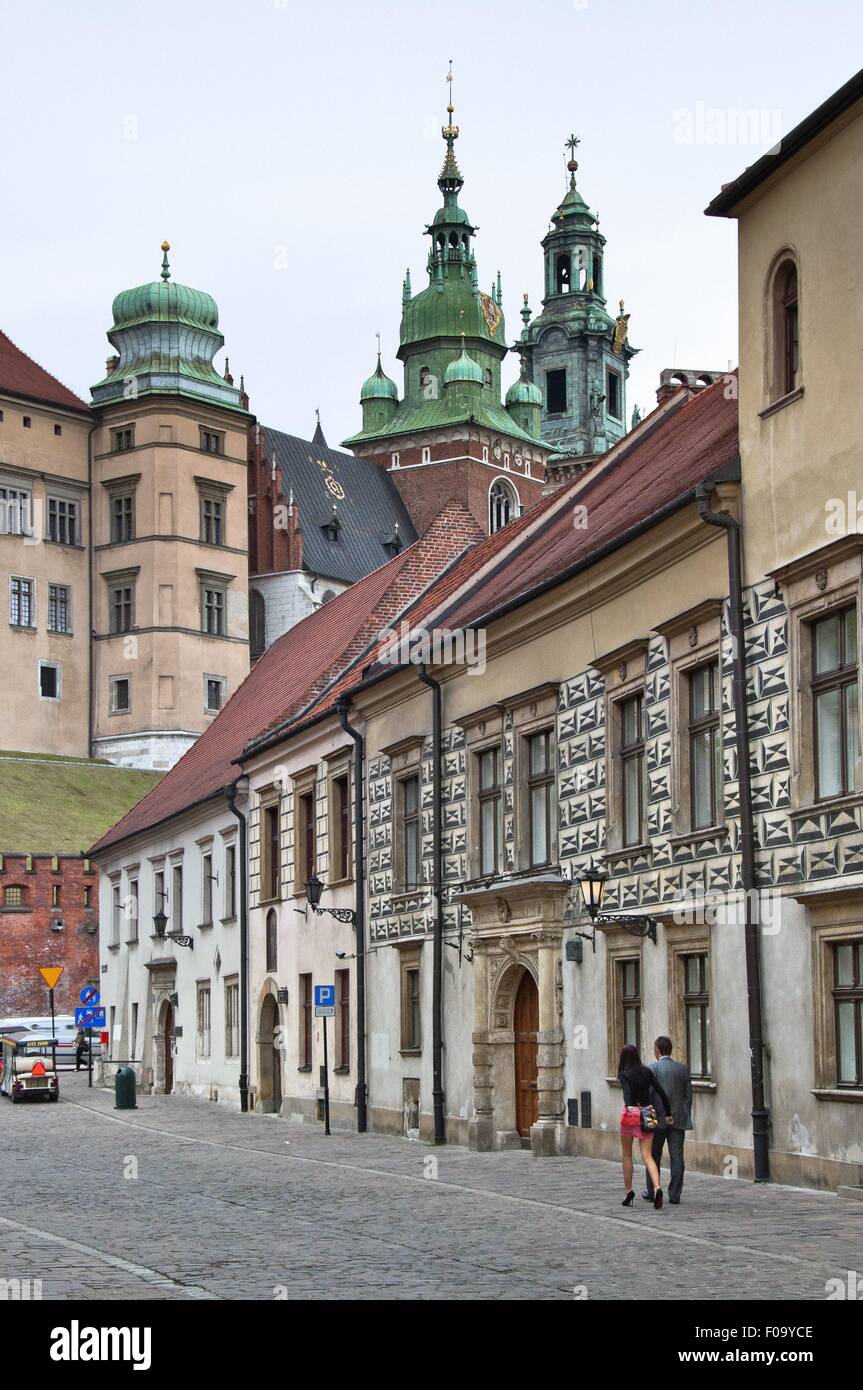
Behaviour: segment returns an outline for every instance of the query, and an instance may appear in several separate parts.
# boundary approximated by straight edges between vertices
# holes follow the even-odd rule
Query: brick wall
[[[64,972],[55,990],[55,1014],[73,1014],[82,985],[99,979],[98,924],[98,870],[77,856],[25,855],[6,854],[0,857],[0,1018],[50,1014],[48,989],[38,970],[44,966],[64,966]],[[21,906],[11,903],[10,887],[21,889]],[[51,925],[59,919],[64,923],[62,931],[53,930]],[[90,906],[85,906],[85,889],[89,889]],[[54,887],[57,891],[57,903],[54,907]]]

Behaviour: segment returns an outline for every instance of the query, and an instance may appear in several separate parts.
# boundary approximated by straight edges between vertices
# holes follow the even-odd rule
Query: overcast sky
[[[863,38],[863,6],[847,0],[528,0],[142,0],[0,0],[0,110],[3,128],[0,329],[84,398],[104,373],[112,299],[119,290],[158,278],[161,239],[169,238],[174,277],[216,297],[233,373],[244,372],[253,410],[264,423],[310,437],[317,405],[331,445],[360,426],[359,385],[374,366],[375,332],[381,331],[385,368],[402,384],[396,360],[403,274],[410,265],[415,289],[425,287],[426,226],[438,206],[447,65],[453,58],[463,203],[479,228],[476,247],[482,289],[501,268],[509,340],[517,338],[522,291],[539,311],[542,286],[541,239],[564,190],[563,143],[572,129],[580,137],[578,185],[607,237],[605,283],[611,309],[624,297],[637,356],[629,383],[629,404],[650,408],[663,366],[723,367],[736,358],[735,225],[702,216],[710,197],[854,73]],[[511,355],[504,380],[518,374]]]

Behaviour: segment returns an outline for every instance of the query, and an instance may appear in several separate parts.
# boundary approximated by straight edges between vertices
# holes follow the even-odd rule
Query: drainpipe
[[[418,664],[419,679],[433,691],[433,892],[435,907],[433,935],[433,996],[432,1021],[434,1142],[441,1145],[446,1142],[444,1115],[444,1096],[442,1080],[442,1014],[443,880],[442,805],[442,724],[441,720],[442,698],[440,683],[429,675],[425,664]]]
[[[238,809],[236,802],[238,782],[223,789],[229,808],[239,822],[240,936],[239,983],[240,1005],[240,1065],[239,1084],[241,1112],[247,1114],[249,1106],[249,1063],[248,946],[247,881],[247,824],[245,814]]]
[[[355,1097],[358,1133],[367,1132],[366,1020],[365,989],[365,893],[363,776],[364,772],[364,741],[362,736],[348,721],[350,700],[338,699],[336,706],[342,729],[354,740],[354,816],[355,824],[354,847],[356,955],[357,963],[357,1079]]]
[[[745,900],[745,954],[747,983],[752,1104],[752,1127],[755,1183],[769,1182],[768,1112],[764,1092],[764,1055],[761,957],[759,926],[753,907],[758,892],[755,864],[755,839],[752,806],[751,775],[745,666],[745,654],[740,523],[729,512],[710,510],[710,488],[702,483],[695,492],[700,515],[707,524],[725,529],[727,539],[729,590],[729,613],[733,660],[732,671],[740,809],[741,879]]]
[[[94,424],[88,432],[88,538],[87,542],[88,588],[88,758],[94,758],[95,716],[95,650],[93,605],[94,583],[94,503],[92,482],[93,460],[93,436],[99,424]]]

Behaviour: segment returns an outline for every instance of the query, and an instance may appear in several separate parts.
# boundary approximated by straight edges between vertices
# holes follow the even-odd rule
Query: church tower
[[[628,316],[621,300],[619,317],[612,319],[606,310],[604,259],[606,240],[599,230],[599,216],[592,212],[576,187],[577,162],[574,156],[579,141],[573,134],[567,142],[569,183],[566,194],[552,216],[550,229],[542,242],[544,257],[544,294],[541,313],[533,320],[526,295],[521,313],[525,328],[513,350],[521,354],[528,378],[542,393],[541,429],[543,438],[555,447],[557,455],[548,469],[553,480],[561,481],[593,458],[609,449],[627,430],[626,391],[629,363],[636,350],[630,346],[627,336]]]
[[[423,532],[450,497],[462,501],[485,531],[494,530],[540,500],[545,477],[546,448],[539,430],[540,401],[524,376],[501,403],[501,365],[508,352],[499,272],[488,294],[480,290],[474,243],[476,229],[458,199],[464,183],[454,151],[460,128],[454,124],[450,72],[450,98],[442,134],[446,149],[438,184],[443,201],[426,230],[430,243],[426,264],[427,286],[414,295],[409,269],[403,283],[399,358],[403,365],[403,396],[382,368],[381,359],[361,390],[363,429],[344,443],[357,454],[389,470],[418,531]]]

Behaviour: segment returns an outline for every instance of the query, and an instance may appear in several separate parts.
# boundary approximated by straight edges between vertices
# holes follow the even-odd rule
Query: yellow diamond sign
[[[62,975],[65,967],[43,967],[39,972],[50,989],[54,988]]]

